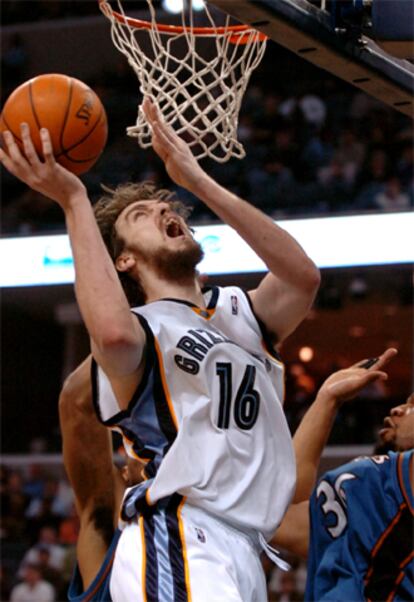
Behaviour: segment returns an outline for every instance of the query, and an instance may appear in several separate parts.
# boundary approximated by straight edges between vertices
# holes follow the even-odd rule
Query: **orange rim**
[[[215,36],[224,36],[231,35],[230,40],[233,43],[239,43],[243,44],[247,43],[251,32],[256,30],[246,25],[236,25],[225,27],[199,27],[187,28],[183,26],[175,25],[168,25],[155,23],[155,26],[159,32],[169,35],[184,33],[185,29],[191,31],[194,35],[202,37]],[[125,16],[118,12],[113,10],[107,0],[98,0],[100,8],[104,14],[113,16],[119,23],[126,24],[134,28],[149,30],[153,28],[153,24],[147,21]],[[263,41],[267,40],[267,36],[263,33],[256,31],[257,37],[259,41]]]

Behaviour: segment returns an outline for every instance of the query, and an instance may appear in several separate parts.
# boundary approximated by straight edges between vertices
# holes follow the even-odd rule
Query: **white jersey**
[[[259,531],[267,540],[272,536],[289,504],[295,487],[295,458],[290,434],[282,406],[284,391],[284,368],[274,352],[265,344],[265,333],[254,314],[248,296],[238,287],[214,287],[205,291],[206,311],[182,300],[164,299],[133,309],[147,335],[146,364],[144,376],[127,409],[121,412],[105,373],[94,364],[94,400],[99,418],[107,425],[121,432],[128,454],[146,461],[146,503],[151,505],[175,493],[186,497],[187,502],[222,518],[237,527]]]

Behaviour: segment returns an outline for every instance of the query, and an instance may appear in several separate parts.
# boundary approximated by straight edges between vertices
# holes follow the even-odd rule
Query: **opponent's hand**
[[[173,129],[163,119],[158,109],[150,99],[146,98],[143,103],[142,107],[146,117],[152,129],[152,145],[155,151],[163,161],[167,171],[172,180],[177,184],[195,193],[198,184],[199,185],[202,177],[206,177],[206,173],[202,170],[185,141],[177,135]]]
[[[45,128],[40,131],[44,161],[41,161],[34,147],[30,134],[29,125],[21,123],[21,134],[24,151],[24,155],[20,150],[11,132],[5,130],[3,134],[6,150],[0,149],[0,161],[8,171],[35,190],[56,202],[64,209],[75,197],[87,195],[85,187],[79,178],[56,162],[49,133]]]
[[[356,396],[366,385],[379,379],[385,381],[388,377],[387,373],[382,370],[395,356],[398,352],[395,348],[390,348],[377,358],[373,358],[368,360],[363,360],[346,369],[340,370],[331,375],[323,384],[318,393],[318,396],[326,396],[334,400],[340,405]]]

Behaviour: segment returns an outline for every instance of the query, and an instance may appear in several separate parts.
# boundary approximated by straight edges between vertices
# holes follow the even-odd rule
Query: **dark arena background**
[[[411,217],[414,202],[412,117],[335,75],[324,70],[270,39],[264,59],[251,78],[242,104],[238,135],[246,149],[246,159],[220,164],[205,159],[202,165],[217,181],[265,211],[280,223],[304,219],[311,245],[320,242],[318,257],[311,257],[321,266],[322,284],[313,308],[306,320],[284,344],[280,352],[286,365],[286,414],[293,433],[321,383],[333,371],[364,358],[377,356],[387,347],[397,347],[399,354],[389,367],[389,381],[367,387],[355,401],[344,406],[338,416],[321,464],[321,470],[373,450],[382,421],[390,407],[404,401],[413,388],[412,239],[402,226]],[[42,545],[51,552],[44,562],[44,576],[55,588],[56,600],[63,600],[74,562],[74,548],[78,525],[71,492],[63,470],[57,408],[58,395],[64,379],[89,352],[89,342],[76,305],[72,283],[29,284],[19,281],[20,265],[30,265],[32,247],[23,245],[29,238],[65,234],[63,214],[59,207],[26,187],[1,169],[2,205],[1,246],[16,238],[12,253],[2,246],[2,269],[9,279],[2,280],[1,502],[1,600],[8,600],[13,586],[21,580],[23,562],[34,559]],[[173,187],[161,162],[152,150],[143,151],[124,131],[135,122],[140,93],[135,74],[110,41],[109,25],[94,1],[2,0],[2,107],[12,91],[27,79],[43,73],[62,73],[81,79],[97,92],[108,114],[109,141],[98,163],[82,177],[94,203],[99,197],[102,183],[112,187],[124,181],[152,180],[162,186]],[[304,565],[292,557],[292,571],[283,576],[277,568],[266,565],[270,600],[302,600],[305,575]],[[242,268],[224,273],[208,272],[208,282],[254,288],[263,275],[255,270],[244,272]],[[217,219],[184,190],[176,190],[181,198],[194,206],[190,222],[196,227],[218,225]],[[319,220],[337,217],[342,234],[339,240],[319,231]],[[350,217],[365,218],[362,250],[356,258],[352,251],[361,236]],[[178,18],[165,10],[161,17],[168,22]],[[135,12],[146,3],[125,2]],[[379,260],[369,252],[374,243],[380,250]],[[337,259],[336,243],[341,245],[341,259]]]

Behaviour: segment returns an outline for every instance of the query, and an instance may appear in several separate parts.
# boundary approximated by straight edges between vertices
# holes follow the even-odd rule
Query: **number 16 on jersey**
[[[218,362],[216,365],[216,374],[219,380],[219,409],[217,422],[217,426],[222,429],[228,429],[230,424],[230,419],[233,407],[233,415],[236,425],[243,430],[250,430],[254,425],[258,417],[260,404],[260,395],[254,388],[256,373],[256,368],[252,365],[247,365],[243,377],[233,401],[233,373],[232,364],[227,362]]]

